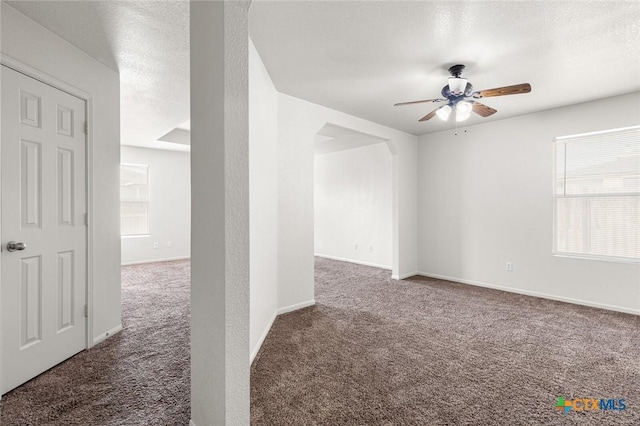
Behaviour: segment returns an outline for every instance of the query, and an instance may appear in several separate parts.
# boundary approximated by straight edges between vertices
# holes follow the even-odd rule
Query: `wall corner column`
[[[248,123],[248,1],[192,1],[190,14],[191,60],[191,186],[192,190],[191,287],[191,423],[199,426],[249,424],[249,230]]]

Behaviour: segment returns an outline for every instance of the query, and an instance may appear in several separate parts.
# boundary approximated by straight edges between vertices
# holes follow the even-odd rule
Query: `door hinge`
[[[89,308],[88,310],[88,305],[85,305],[84,308],[84,315],[87,319],[88,318]]]
[[[88,226],[89,222],[88,224],[88,213],[85,213],[84,216],[84,222],[85,226]]]
[[[88,135],[88,123],[86,120],[84,123],[84,134],[87,135]]]

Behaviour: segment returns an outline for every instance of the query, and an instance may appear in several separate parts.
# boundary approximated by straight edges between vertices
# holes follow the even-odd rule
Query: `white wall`
[[[249,206],[248,62],[248,1],[219,2],[193,1],[190,10],[191,141],[192,229],[191,275],[191,422],[199,426],[220,425],[245,425],[250,423],[249,360],[250,297]]]
[[[255,357],[275,317],[277,309],[278,277],[278,177],[277,92],[253,44],[249,42],[249,193],[250,215],[250,337],[251,361]]]
[[[144,262],[188,258],[190,254],[190,215],[191,211],[190,154],[186,152],[173,151],[123,146],[121,150],[121,162],[131,164],[144,164],[149,166],[149,220],[150,236],[121,237],[121,260],[123,265]],[[154,243],[158,243],[158,248],[154,249]]]
[[[88,266],[93,282],[93,295],[90,305],[92,312],[92,341],[97,341],[119,328],[121,322],[120,293],[119,181],[120,148],[119,99],[119,75],[2,2],[1,54],[6,55],[83,91],[91,96],[89,118],[93,152],[89,161],[92,171],[91,187],[93,196],[91,203],[92,217],[90,231],[93,235],[93,255]]]
[[[393,159],[398,174],[394,178],[394,197],[398,197],[397,208],[393,213],[394,247],[393,269],[401,276],[414,274],[417,268],[417,189],[416,182],[417,136],[411,135],[280,93],[278,97],[278,211],[279,219],[278,242],[279,255],[278,260],[278,305],[280,309],[310,302],[314,300],[314,214],[313,210],[314,184],[314,144],[316,135],[323,126],[328,123],[389,140],[396,146],[398,153]]]
[[[552,256],[553,229],[552,218],[552,145],[553,137],[637,125],[640,119],[640,93],[576,105],[469,127],[466,134],[449,131],[421,136],[419,143],[419,269],[423,273],[488,284],[517,291],[640,313],[640,265],[628,264]],[[513,272],[505,271],[505,261],[513,261]]]
[[[315,155],[314,175],[315,185],[314,193],[315,251],[317,255],[372,265],[391,269],[392,261],[392,214],[393,192],[392,157],[388,147],[384,142],[362,147]]]

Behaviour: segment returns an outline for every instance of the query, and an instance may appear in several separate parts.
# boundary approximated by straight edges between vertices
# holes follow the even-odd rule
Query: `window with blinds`
[[[122,164],[120,168],[121,224],[121,235],[126,236],[149,235],[149,182],[148,165]]]
[[[556,138],[554,142],[555,156],[554,191],[554,254],[594,258],[605,260],[640,261],[640,126],[628,128],[562,137]]]

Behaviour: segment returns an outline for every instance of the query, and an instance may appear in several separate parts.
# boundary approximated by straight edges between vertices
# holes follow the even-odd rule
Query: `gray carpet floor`
[[[388,271],[336,261],[316,259],[316,306],[279,316],[251,368],[251,424],[256,425],[548,425],[575,424],[598,425],[640,425],[640,317],[566,304],[432,279],[391,280]],[[2,425],[188,425],[189,410],[189,263],[185,261],[123,267],[123,332],[93,348],[79,354],[4,396],[0,404]],[[618,412],[571,412],[565,415],[554,408],[558,397],[626,398],[628,410]]]
[[[640,317],[513,294],[468,285],[418,277],[403,281],[391,280],[388,271],[324,259],[316,259],[316,306],[279,316],[252,366],[251,379],[252,425],[557,425],[574,424],[597,425],[640,425]],[[623,411],[571,412],[564,414],[555,408],[559,396],[567,398],[625,398],[627,409]]]
[[[1,426],[80,425],[84,426],[103,425],[188,425],[190,414],[190,336],[189,325],[190,277],[188,260],[122,267],[122,287],[123,331],[89,350],[80,353],[3,396],[0,402],[0,422]]]

